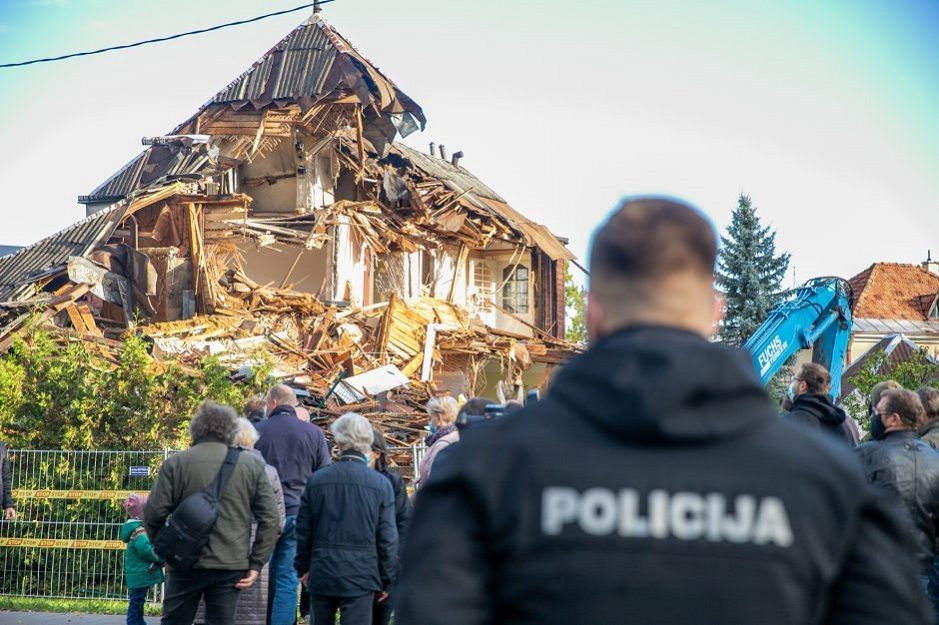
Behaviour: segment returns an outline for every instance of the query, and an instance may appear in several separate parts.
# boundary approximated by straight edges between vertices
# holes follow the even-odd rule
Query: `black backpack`
[[[158,532],[152,545],[155,553],[173,569],[181,570],[192,569],[208,541],[219,515],[219,502],[221,495],[237,461],[240,450],[236,448],[230,448],[216,477],[206,490],[191,494],[180,502]]]

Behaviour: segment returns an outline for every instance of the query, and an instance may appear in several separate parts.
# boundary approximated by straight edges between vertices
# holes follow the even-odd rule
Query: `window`
[[[527,314],[529,310],[529,268],[522,266],[506,267],[503,273],[504,284],[502,294],[503,307],[510,312],[521,314]]]
[[[483,261],[472,261],[472,282],[475,292],[474,296],[477,311],[483,313],[487,313],[492,311],[493,288],[491,272],[488,264]]]

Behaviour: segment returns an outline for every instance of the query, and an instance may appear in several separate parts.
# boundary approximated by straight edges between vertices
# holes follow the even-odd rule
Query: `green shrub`
[[[9,350],[0,356],[0,438],[14,448],[55,449],[144,449],[179,448],[188,445],[187,425],[196,405],[203,399],[213,399],[239,410],[247,398],[263,390],[269,381],[271,358],[263,352],[253,356],[254,370],[247,380],[234,380],[228,370],[213,356],[204,357],[195,369],[175,363],[156,362],[150,357],[145,339],[132,336],[125,340],[116,364],[99,351],[97,345],[71,340],[51,330],[33,327],[17,336]]]

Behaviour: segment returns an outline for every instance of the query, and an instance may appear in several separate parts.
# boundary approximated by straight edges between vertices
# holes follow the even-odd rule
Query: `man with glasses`
[[[920,563],[924,585],[932,572],[939,515],[939,455],[930,446],[919,439],[916,430],[923,408],[917,393],[902,389],[891,388],[883,391],[874,407],[871,420],[871,441],[856,448],[869,481],[886,498],[891,499],[905,511],[910,523],[909,530],[915,542],[916,550],[914,554]],[[937,597],[931,596],[934,611],[939,615]]]

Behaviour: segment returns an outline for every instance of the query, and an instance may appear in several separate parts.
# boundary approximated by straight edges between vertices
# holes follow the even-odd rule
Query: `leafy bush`
[[[882,351],[872,357],[861,370],[851,376],[850,381],[857,389],[842,399],[848,413],[857,420],[865,430],[870,431],[870,416],[868,402],[870,392],[877,383],[888,380],[894,380],[906,389],[915,390],[923,386],[934,386],[939,383],[939,365],[936,365],[925,348],[920,348],[908,361],[897,363],[891,360]]]
[[[146,340],[133,336],[126,339],[116,363],[106,357],[95,344],[73,341],[50,330],[33,327],[17,337],[8,351],[0,357],[0,438],[14,448],[57,449],[137,449],[180,448],[188,443],[187,425],[196,405],[203,399],[211,399],[230,405],[239,410],[247,398],[263,390],[268,382],[271,358],[262,353],[255,356],[255,370],[248,380],[237,382],[215,357],[207,356],[194,368],[186,368],[177,363],[158,363],[149,356]]]

